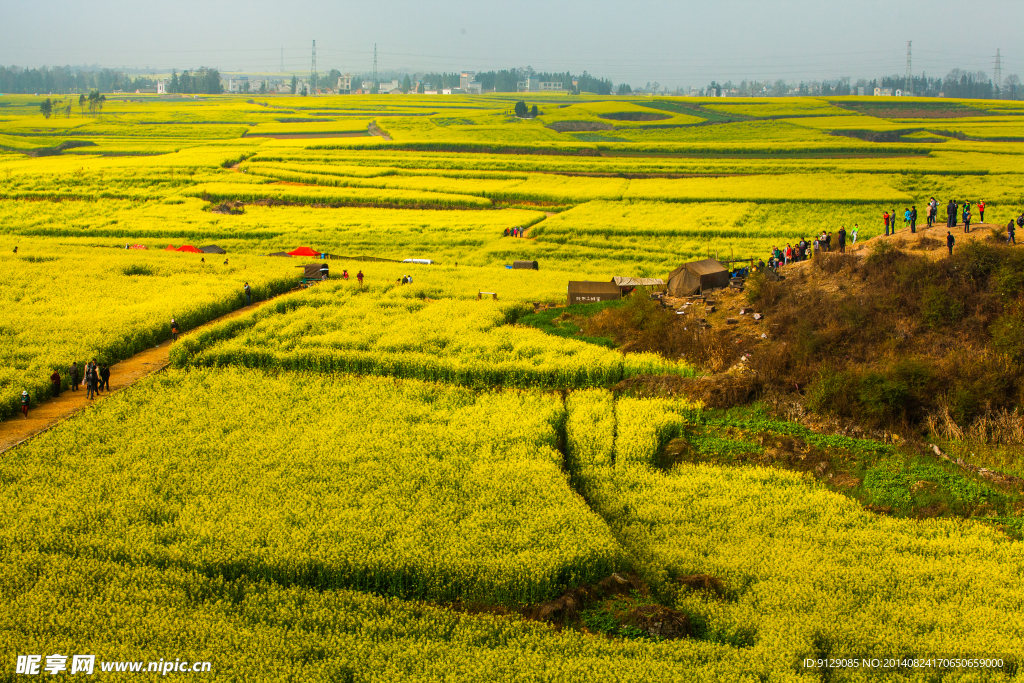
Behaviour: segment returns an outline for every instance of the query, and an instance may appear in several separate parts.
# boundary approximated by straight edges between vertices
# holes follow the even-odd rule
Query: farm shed
[[[522,261],[518,260],[513,262],[513,269],[527,269],[538,270],[538,261]]]
[[[207,245],[209,246],[200,247],[200,251],[204,253],[211,254],[226,254],[226,251],[216,245]]]
[[[713,259],[707,259],[685,264],[674,270],[668,277],[668,295],[675,297],[687,296],[718,288],[725,288],[729,286],[730,280],[730,274],[723,264]]]
[[[569,281],[568,288],[567,306],[579,303],[590,303],[621,299],[621,291],[618,285],[612,282]]]

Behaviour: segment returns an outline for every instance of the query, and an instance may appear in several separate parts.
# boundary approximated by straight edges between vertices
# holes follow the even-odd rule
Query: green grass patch
[[[537,312],[522,316],[516,321],[518,324],[531,326],[551,335],[569,338],[609,348],[616,348],[614,341],[608,337],[589,336],[582,333],[581,323],[586,319],[592,317],[604,310],[612,308],[619,308],[625,305],[629,299],[621,299],[612,301],[601,302],[590,304],[580,304]]]

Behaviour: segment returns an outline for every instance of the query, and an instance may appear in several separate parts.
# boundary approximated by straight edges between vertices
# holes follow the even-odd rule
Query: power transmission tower
[[[318,79],[316,59],[316,51],[315,38],[312,42],[312,59],[310,79],[310,87],[314,93],[310,94],[315,94]]]
[[[997,49],[994,71],[995,82],[994,85],[1000,97],[1001,97],[1001,87],[1002,83],[1001,76],[1001,60],[1000,49]]]
[[[375,42],[374,48],[373,71],[372,76],[372,80],[373,84],[370,90],[374,92],[378,90],[377,60],[377,45]]]
[[[907,96],[913,96],[913,83],[911,59],[911,45],[912,41],[907,40],[907,58],[904,94]]]

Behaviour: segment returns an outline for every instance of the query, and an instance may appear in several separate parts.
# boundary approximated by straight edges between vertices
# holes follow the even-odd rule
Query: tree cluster
[[[176,70],[172,71],[172,76],[167,88],[169,93],[194,94],[219,94],[223,92],[219,70],[210,68],[202,67],[190,73],[187,69],[179,75]]]

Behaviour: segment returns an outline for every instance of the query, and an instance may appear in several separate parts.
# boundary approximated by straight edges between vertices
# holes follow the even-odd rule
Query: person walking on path
[[[838,241],[839,253],[845,254],[845,248],[846,238],[847,234],[845,228],[841,226],[838,232]]]
[[[362,286],[364,278],[364,273],[360,270],[357,274],[357,279],[360,286]]]
[[[884,224],[885,232],[885,236],[889,235],[890,216],[887,210],[883,215]]]
[[[984,223],[984,218],[985,204],[983,200],[979,201],[977,206],[979,213],[979,223]]]
[[[95,361],[93,361],[87,365],[85,373],[86,377],[87,399],[93,399],[98,393],[98,376]]]
[[[54,370],[50,377],[52,394],[54,398],[59,397],[61,388],[61,379],[58,371]]]
[[[950,257],[951,256],[955,242],[955,238],[952,236],[951,231],[947,231],[947,235],[946,242]]]
[[[110,370],[109,366],[105,364],[101,368],[99,372],[99,387],[106,390],[108,393],[110,390],[109,380],[110,378]]]
[[[79,384],[80,380],[80,376],[79,369],[76,362],[73,362],[69,370],[69,383],[73,391],[77,391]]]
[[[247,306],[251,305],[252,301],[251,294],[251,288],[248,282],[245,282],[244,287],[243,287],[246,299],[246,304]]]
[[[179,332],[178,322],[172,316],[171,325],[171,329],[172,341],[177,341]]]
[[[910,224],[910,229],[912,234],[916,234],[916,222],[918,214],[916,207],[911,207],[909,214]]]
[[[26,389],[21,394],[21,411],[25,418],[28,419],[29,399],[29,395]]]

